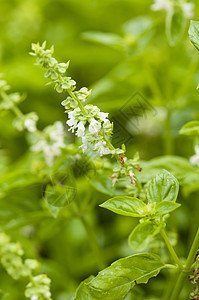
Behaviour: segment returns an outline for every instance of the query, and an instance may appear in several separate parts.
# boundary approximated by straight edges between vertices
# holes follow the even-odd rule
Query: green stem
[[[88,114],[86,110],[79,99],[78,100],[78,96],[77,98],[74,93],[69,89],[67,90],[70,96],[78,102],[78,105],[81,110],[83,114],[87,116]]]
[[[101,270],[105,268],[106,266],[104,260],[102,256],[101,249],[99,245],[92,227],[90,225],[87,221],[85,217],[80,212],[78,207],[74,202],[72,207],[71,205],[72,210],[76,217],[78,217],[82,224],[87,234],[89,242],[95,256],[99,270]]]
[[[11,108],[14,114],[18,117],[23,120],[24,119],[24,115],[21,111],[17,106],[14,106]]]
[[[196,254],[199,247],[199,227],[198,229],[193,242],[185,264],[184,270],[181,270],[180,274],[179,275],[174,289],[172,294],[170,298],[167,299],[171,300],[175,300],[178,299],[179,296],[184,284],[184,281],[187,277],[187,273],[189,273],[191,271]]]
[[[174,261],[179,267],[180,269],[184,269],[183,265],[179,259],[173,247],[170,242],[164,229],[160,229],[162,230],[160,232],[164,240],[171,255]]]
[[[167,116],[165,122],[165,129],[166,133],[165,144],[165,152],[168,156],[169,155],[173,154],[173,142],[171,128],[171,111],[169,107],[167,110]]]

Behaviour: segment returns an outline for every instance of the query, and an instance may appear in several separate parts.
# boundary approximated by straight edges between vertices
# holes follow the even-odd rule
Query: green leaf
[[[175,202],[178,194],[179,186],[177,179],[170,173],[168,171],[164,170],[163,171],[150,181],[147,184],[147,196],[149,203],[165,201],[171,201]]]
[[[144,217],[146,214],[145,210],[146,204],[142,201],[134,197],[122,196],[118,196],[108,200],[99,206],[108,209],[118,214],[126,216],[137,217]]]
[[[199,21],[191,21],[189,31],[189,37],[192,43],[196,48],[198,51],[199,49]]]
[[[90,179],[90,182],[95,189],[100,192],[106,194],[110,196],[112,196],[114,195],[114,191],[115,189],[112,184],[112,179],[106,175],[100,175]]]
[[[54,206],[48,203],[47,199],[45,199],[45,202],[48,209],[51,214],[54,218],[57,218],[61,209],[63,208],[61,207]]]
[[[159,228],[152,223],[154,222],[149,221],[145,221],[145,222],[138,224],[134,229],[130,235],[128,240],[129,244],[130,247],[136,252],[140,252],[145,250],[148,246],[153,237],[159,232]]]
[[[95,276],[90,276],[90,277],[81,282],[78,288],[77,288],[74,300],[92,300],[88,293],[88,291],[86,287],[86,283],[89,283],[94,277]]]
[[[184,15],[184,13],[181,7],[175,6],[174,5],[174,9],[170,10],[167,11],[166,22],[166,32],[169,43],[172,46],[176,45],[182,38],[183,36],[186,24],[186,19]]]
[[[48,184],[45,193],[45,199],[48,203],[50,205],[56,207],[63,207],[70,204],[75,198],[76,192],[76,190],[74,186],[64,185],[63,186],[59,184],[53,185]]]
[[[112,33],[99,32],[95,31],[91,31],[89,32],[84,32],[82,35],[83,39],[90,41],[99,43],[107,46],[116,47],[121,47],[123,44],[123,40],[119,35]]]
[[[147,283],[150,278],[155,276],[159,273],[161,269],[165,268],[166,266],[161,260],[158,255],[154,254],[144,253],[146,254],[138,254],[117,260],[111,266],[100,272],[98,274],[95,278],[88,283],[87,287],[92,299],[115,300],[119,300],[123,299],[128,292],[133,288],[135,284]]]
[[[199,135],[199,121],[192,121],[187,123],[180,129],[179,133],[181,134],[188,135]]]
[[[170,201],[165,201],[158,203],[156,207],[156,216],[162,216],[169,213],[170,212],[174,211],[176,209],[181,206],[181,204]]]

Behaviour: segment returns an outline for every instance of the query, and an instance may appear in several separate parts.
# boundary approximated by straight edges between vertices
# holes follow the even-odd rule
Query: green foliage
[[[191,21],[191,22],[189,30],[189,36],[191,41],[196,48],[197,49],[199,50],[199,21]]]
[[[115,262],[109,267],[101,272],[93,279],[87,284],[87,287],[92,299],[102,299],[106,300],[117,299],[115,300],[123,299],[126,294],[133,288],[135,284],[147,283],[150,278],[156,276],[160,271],[162,269],[166,267],[165,265],[158,256],[154,254],[147,254],[140,254],[127,257],[119,260]]]
[[[175,202],[178,194],[179,186],[178,182],[177,181],[174,176],[164,169],[162,172],[148,183],[147,190],[147,196],[149,203],[158,203],[162,201],[171,201]]]
[[[188,123],[183,126],[179,132],[180,134],[189,135],[199,135],[199,121],[192,121]]]
[[[140,200],[136,198],[123,196],[123,197],[118,196],[111,199],[100,205],[101,207],[106,208],[118,214],[134,217],[143,217],[146,215],[145,210],[146,205]]]
[[[1,2],[0,21],[1,28],[0,49],[1,77],[0,86],[0,230],[10,235],[1,234],[0,244],[5,243],[0,248],[1,271],[0,298],[10,300],[23,300],[28,297],[32,300],[51,299],[57,300],[88,299],[149,300],[153,299],[180,300],[197,297],[197,290],[186,284],[189,273],[195,274],[192,280],[196,285],[197,275],[196,253],[199,238],[197,233],[187,260],[185,257],[195,233],[198,220],[199,160],[198,131],[198,95],[194,89],[198,79],[198,54],[191,45],[188,35],[187,20],[191,18],[198,19],[199,4],[195,0],[191,2],[176,0],[152,1],[142,0],[108,1],[18,0]],[[199,51],[198,21],[192,21],[189,32],[191,41]],[[43,67],[44,72],[32,65],[31,58],[27,55],[32,42],[32,53],[37,63]],[[56,46],[56,57],[62,58],[60,63],[54,56],[54,47],[47,48],[47,44]],[[150,279],[168,267],[173,269],[163,271],[161,275],[145,284]],[[179,201],[183,205],[176,203],[178,192],[178,181],[180,186]],[[37,271],[38,261],[41,261],[41,275]],[[49,287],[52,279],[52,297]],[[100,271],[98,275],[85,278]],[[42,44],[34,42],[48,40]],[[20,240],[16,244],[10,240]],[[45,86],[46,81],[52,85]]]
[[[47,299],[51,300],[50,285],[51,280],[44,274],[33,276],[33,272],[39,268],[39,264],[37,260],[31,259],[26,259],[23,261],[22,257],[24,253],[19,243],[14,243],[10,242],[10,237],[3,233],[0,233],[0,259],[1,263],[11,277],[13,277],[16,281],[22,277],[27,277],[31,280],[27,285],[25,291],[25,295],[27,298],[41,300]]]
[[[141,252],[145,250],[148,246],[152,240],[153,237],[158,233],[159,229],[157,225],[156,225],[151,221],[145,221],[145,222],[138,224],[133,230],[129,237],[128,241],[131,248],[136,252]]]

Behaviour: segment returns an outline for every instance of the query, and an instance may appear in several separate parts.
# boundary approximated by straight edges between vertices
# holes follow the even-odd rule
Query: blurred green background
[[[60,103],[65,97],[56,93],[52,86],[45,86],[47,81],[44,77],[44,70],[34,64],[34,60],[29,54],[32,42],[42,42],[46,40],[48,46],[55,45],[55,57],[61,62],[71,61],[68,73],[77,83],[77,88],[85,86],[93,89],[89,102],[98,106],[102,111],[110,113],[111,119],[115,121],[115,135],[124,137],[118,141],[127,143],[127,154],[130,158],[138,150],[142,161],[166,154],[173,154],[188,158],[193,154],[193,139],[178,135],[178,131],[186,122],[199,118],[199,95],[196,89],[199,79],[199,55],[190,42],[188,36],[189,20],[179,21],[177,17],[172,26],[175,45],[171,46],[165,32],[165,21],[166,15],[164,11],[156,12],[151,10],[152,0],[49,0],[0,0],[0,71],[11,86],[11,90],[26,94],[26,100],[19,106],[25,114],[32,111],[38,112],[40,129],[58,120],[66,122],[66,116]],[[95,259],[87,243],[86,233],[78,219],[71,218],[69,213],[69,218],[52,220],[44,219],[37,227],[35,235],[31,232],[32,227],[23,227],[12,234],[20,237],[27,254],[44,260],[44,270],[53,278],[53,291],[57,300],[72,299],[72,294],[80,281],[96,271]],[[122,256],[130,254],[126,239],[136,221],[128,218],[119,217],[98,208],[87,217],[96,229],[99,242],[104,245],[106,260],[109,263]],[[1,157],[2,162],[7,159],[11,164],[22,158],[28,147],[23,133],[17,131],[12,127],[13,117],[11,113],[0,112],[0,147],[5,150],[7,158]],[[190,230],[189,223],[192,218],[193,203],[187,202],[180,212],[175,214],[171,222],[172,231],[178,227],[182,237],[186,242],[189,231],[191,240],[194,228]],[[34,198],[39,198],[38,187],[34,185],[21,191],[19,195],[8,194],[4,200],[19,203],[22,196],[30,202],[24,202],[19,214],[23,215],[23,211],[33,211],[39,207]],[[89,189],[80,179],[78,183],[82,199],[93,197],[98,204],[108,198],[92,188]],[[137,107],[140,102],[150,108],[145,111],[139,110],[137,116],[135,112],[125,119],[121,114],[125,105],[127,117],[129,107]],[[1,282],[7,290],[11,284],[4,273]],[[195,2],[194,20],[199,20],[199,3]],[[179,242],[180,255],[186,254],[187,248]],[[17,282],[13,287],[16,297],[21,297]],[[157,287],[152,280],[150,287],[153,295]],[[164,274],[159,281],[160,291],[164,284]],[[113,142],[117,147],[118,139],[113,137]]]

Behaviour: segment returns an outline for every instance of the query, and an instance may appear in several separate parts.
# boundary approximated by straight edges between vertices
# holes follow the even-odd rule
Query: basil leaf
[[[174,211],[176,209],[181,206],[181,204],[170,201],[165,201],[158,203],[156,207],[156,216],[162,216],[169,213],[170,212]]]
[[[199,21],[191,21],[189,31],[189,37],[192,43],[196,48],[198,51],[199,49]]]
[[[147,187],[147,196],[149,203],[165,201],[171,201],[175,202],[178,194],[179,186],[177,179],[170,173],[168,171],[164,170],[163,171],[150,181],[148,182]]]
[[[74,299],[75,300],[92,300],[88,293],[88,291],[86,287],[86,283],[89,283],[94,277],[95,276],[90,276],[90,277],[81,282],[79,286],[76,291],[76,293]]]
[[[159,273],[161,269],[165,268],[166,266],[156,254],[144,253],[146,254],[138,254],[123,258],[116,261],[109,267],[98,273],[98,275],[87,284],[88,291],[91,296],[91,299],[115,300],[119,300],[123,299],[128,292],[133,288],[135,284],[147,283],[150,278],[155,276]]]
[[[118,214],[126,216],[137,217],[144,217],[146,214],[145,210],[146,204],[142,201],[134,197],[122,196],[118,196],[108,200],[99,206],[108,209]]]
[[[180,129],[179,133],[181,134],[188,135],[199,135],[199,121],[192,121],[187,123]]]
[[[153,237],[154,236],[159,232],[158,227],[154,225],[151,221],[145,221],[145,222],[138,224],[133,230],[128,239],[129,245],[133,250],[133,251],[138,252],[144,251],[148,246]]]

